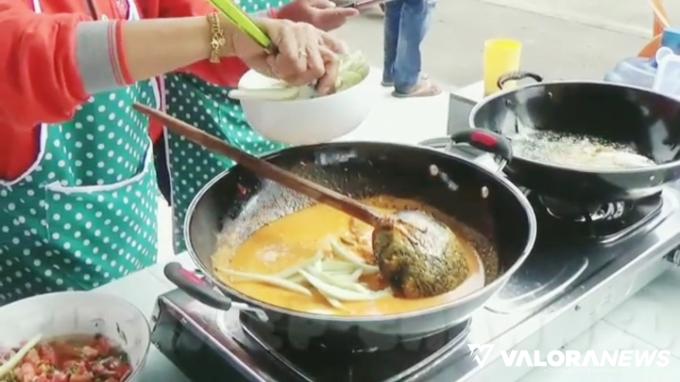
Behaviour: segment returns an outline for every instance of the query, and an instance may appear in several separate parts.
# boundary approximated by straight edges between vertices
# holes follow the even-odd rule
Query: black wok
[[[512,161],[506,166],[506,172],[513,181],[542,195],[579,202],[604,202],[642,198],[659,192],[663,184],[680,178],[680,101],[644,89],[600,82],[546,82],[521,87],[515,90],[506,91],[484,100],[473,109],[470,116],[470,126],[510,138],[523,128],[579,134],[602,138],[610,142],[632,144],[638,153],[654,160],[657,165],[643,168],[612,171],[586,171],[527,159],[515,152]],[[513,73],[498,81],[500,86],[509,80],[531,77],[540,81],[540,77],[530,73]],[[493,152],[493,146],[476,144],[477,147]],[[470,134],[463,134],[458,140],[470,139]]]
[[[492,173],[465,159],[428,148],[378,143],[333,143],[291,148],[270,156],[266,159],[297,174],[354,197],[364,197],[385,194],[418,200],[435,207],[475,230],[496,250],[496,255],[481,243],[479,248],[487,273],[486,286],[460,299],[432,309],[394,315],[351,317],[313,314],[290,310],[257,301],[221,282],[214,273],[211,258],[220,245],[237,246],[263,225],[310,205],[309,200],[272,182],[261,180],[239,165],[214,178],[197,196],[189,208],[185,228],[188,251],[209,280],[229,298],[263,310],[270,320],[259,324],[298,342],[320,337],[333,343],[345,343],[350,338],[374,344],[385,339],[415,339],[444,330],[464,321],[499,289],[522,263],[532,248],[536,233],[536,224],[533,210],[520,190],[507,180]],[[438,166],[440,176],[432,176],[432,165]],[[242,312],[254,321],[252,313]],[[218,235],[223,238],[218,245]]]

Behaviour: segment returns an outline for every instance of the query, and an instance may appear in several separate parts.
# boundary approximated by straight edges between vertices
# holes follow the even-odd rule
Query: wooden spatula
[[[443,293],[453,289],[465,280],[469,271],[466,261],[460,250],[455,236],[451,230],[430,215],[420,211],[402,211],[396,214],[387,216],[376,213],[367,206],[353,199],[300,177],[268,162],[248,154],[205,132],[167,114],[140,104],[134,104],[135,109],[164,123],[167,129],[211,151],[226,156],[261,177],[269,179],[354,217],[374,227],[372,238],[373,253],[377,261],[382,275],[399,294],[411,298],[425,297]]]
[[[222,140],[203,131],[187,123],[162,112],[136,102],[135,109],[164,123],[169,130],[178,135],[182,136],[207,149],[225,156],[231,159],[259,176],[272,180],[320,202],[338,209],[374,227],[383,224],[386,217],[377,214],[363,204],[342,194],[319,185],[245,152],[228,144]]]

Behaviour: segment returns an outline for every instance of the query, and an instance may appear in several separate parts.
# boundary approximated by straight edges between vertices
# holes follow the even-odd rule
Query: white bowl
[[[126,301],[112,296],[88,292],[60,292],[41,295],[18,301],[0,308],[0,351],[20,346],[26,341],[40,334],[43,341],[56,337],[82,334],[87,335],[101,334],[119,346],[128,356],[133,371],[127,381],[135,381],[144,365],[150,344],[150,332],[149,325],[142,312]]]
[[[266,138],[271,140],[293,145],[313,144],[327,142],[345,135],[357,128],[368,116],[379,97],[380,86],[374,75],[370,74],[358,84],[346,90],[326,96],[311,99],[284,101],[243,100],[241,103],[246,119],[253,129]],[[276,81],[251,70],[240,80],[239,88],[257,89],[271,87]]]

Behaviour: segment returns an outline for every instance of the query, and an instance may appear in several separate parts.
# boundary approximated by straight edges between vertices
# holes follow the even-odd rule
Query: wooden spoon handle
[[[337,192],[321,186],[278,167],[268,162],[248,154],[226,143],[220,139],[167,114],[138,103],[133,106],[138,111],[164,123],[166,127],[173,132],[184,137],[205,148],[229,158],[261,177],[269,179],[310,197],[322,203],[326,204],[375,227],[379,225],[384,219],[369,209],[365,205]]]

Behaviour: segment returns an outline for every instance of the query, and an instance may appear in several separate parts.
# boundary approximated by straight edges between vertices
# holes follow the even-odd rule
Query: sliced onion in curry
[[[468,265],[465,279],[456,289],[431,297],[411,298],[391,289],[373,254],[366,246],[374,228],[322,204],[316,204],[271,222],[255,231],[251,236],[235,248],[226,246],[214,256],[214,264],[222,271],[226,269],[247,274],[257,274],[257,278],[229,277],[225,272],[217,272],[223,281],[248,296],[267,303],[304,312],[345,315],[368,315],[406,312],[439,305],[467,294],[484,286],[484,267],[476,247],[477,236],[470,236],[468,228],[454,220],[446,221],[460,243],[460,252]],[[424,206],[411,201],[384,196],[370,199],[376,207],[387,211],[419,209]],[[405,203],[406,208],[392,207],[390,203]],[[271,256],[272,247],[281,249],[277,256]],[[305,288],[310,294],[298,293],[299,288]],[[280,286],[282,280],[286,286],[294,285],[291,289]],[[428,264],[422,268],[426,272],[433,265]]]

